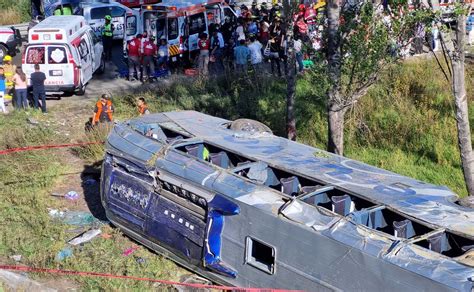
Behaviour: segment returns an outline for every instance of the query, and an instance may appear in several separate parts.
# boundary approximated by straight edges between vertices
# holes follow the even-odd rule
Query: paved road
[[[133,82],[128,81],[119,77],[119,68],[123,70],[127,67],[122,58],[122,44],[118,42],[114,44],[112,61],[106,62],[106,69],[104,73],[100,75],[98,74],[94,74],[93,79],[88,82],[86,89],[86,94],[83,96],[72,95],[74,96],[61,96],[61,100],[67,100],[71,99],[76,100],[80,100],[95,99],[103,93],[108,93],[113,94],[133,91],[142,86],[143,84],[137,81]],[[47,96],[47,105],[50,106],[57,104],[58,96]],[[14,62],[17,66],[21,65],[21,54],[17,54],[14,58]],[[11,103],[9,107],[11,110]]]

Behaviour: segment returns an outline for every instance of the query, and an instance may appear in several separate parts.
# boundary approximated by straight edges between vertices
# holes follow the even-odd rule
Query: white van
[[[92,28],[97,36],[101,37],[102,30],[105,24],[105,16],[109,14],[112,18],[112,23],[114,27],[113,35],[113,39],[124,39],[125,19],[126,16],[138,16],[139,12],[125,6],[119,3],[115,2],[111,2],[109,3],[86,3],[82,4],[82,14],[88,23]]]
[[[92,77],[93,73],[97,71],[100,73],[105,70],[105,62],[103,58],[103,46],[100,40],[94,33],[90,26],[86,22],[83,16],[50,16],[28,31],[28,44],[25,49],[22,61],[22,68],[27,76],[34,72],[34,64],[40,64],[41,71],[46,74],[45,88],[47,93],[58,92],[74,93],[75,92],[79,95],[84,94],[86,85]]]

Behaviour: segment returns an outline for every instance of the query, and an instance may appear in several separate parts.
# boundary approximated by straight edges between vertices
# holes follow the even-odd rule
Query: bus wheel
[[[248,119],[237,119],[231,123],[230,128],[231,130],[255,133],[264,133],[264,132],[272,134],[272,132],[270,128],[262,123],[254,120]]]

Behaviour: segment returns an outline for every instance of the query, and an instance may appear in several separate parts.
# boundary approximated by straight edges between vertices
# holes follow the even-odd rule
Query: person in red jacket
[[[151,80],[155,75],[155,63],[154,61],[157,55],[157,47],[155,43],[155,39],[153,36],[149,36],[151,37],[143,43],[143,75],[147,75],[147,80]]]
[[[198,41],[198,46],[200,50],[199,61],[198,60],[199,73],[204,76],[207,76],[208,72],[209,55],[210,45],[210,41],[206,33],[201,33],[200,37]]]
[[[127,46],[128,58],[129,80],[132,81],[136,78],[141,79],[140,73],[141,53],[140,51],[141,47],[141,42],[142,36],[143,35],[139,34],[138,35],[129,42],[128,42]]]

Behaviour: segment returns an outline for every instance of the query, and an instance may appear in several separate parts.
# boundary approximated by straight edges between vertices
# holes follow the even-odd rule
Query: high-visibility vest
[[[97,111],[94,116],[94,122],[96,123],[100,121],[100,117],[102,113],[102,111],[105,111],[109,119],[109,121],[111,121],[113,120],[112,109],[112,103],[109,99],[106,103],[105,107],[100,100],[96,104],[98,110]]]
[[[113,35],[112,28],[112,24],[110,23],[106,24],[105,23],[102,33],[102,35],[108,37],[112,37]]]

